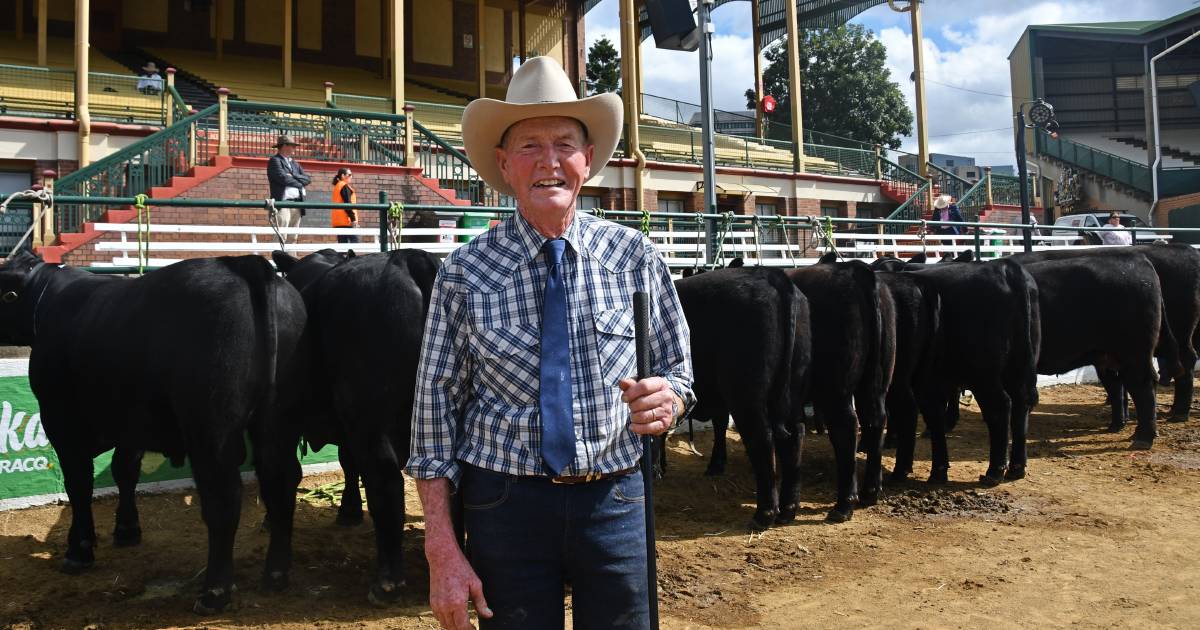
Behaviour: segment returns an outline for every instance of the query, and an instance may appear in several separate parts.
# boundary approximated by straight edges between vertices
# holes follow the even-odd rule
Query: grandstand
[[[19,11],[20,23],[1,21],[0,40],[0,169],[20,170],[36,181],[46,168],[64,175],[55,185],[64,194],[161,197],[212,186],[220,198],[261,199],[265,192],[255,173],[279,133],[295,135],[307,168],[317,173],[351,163],[382,178],[371,191],[408,204],[419,198],[447,204],[503,204],[509,202],[482,183],[461,151],[461,109],[480,94],[502,99],[515,66],[530,55],[543,54],[559,60],[575,84],[583,87],[583,15],[595,3],[583,0],[519,3],[485,0],[475,4],[437,0],[422,3],[382,0],[284,2],[289,19],[261,4],[216,0],[188,3],[115,0],[92,8],[92,27],[77,42],[88,46],[88,119],[75,115],[83,70],[75,67],[72,2],[48,0],[47,36],[38,35],[36,10]],[[1013,209],[1015,178],[988,177],[976,184],[931,168],[928,176],[898,166],[876,148],[849,139],[798,129],[803,142],[716,134],[717,211],[742,215],[811,215],[927,218],[932,196],[950,193],[974,219]],[[623,141],[610,164],[595,166],[598,176],[580,194],[582,208],[702,211],[700,132],[687,117],[664,117],[641,111],[643,100],[625,96],[640,139],[636,148]],[[130,221],[131,209],[98,205],[61,208],[39,242],[62,259],[95,236],[95,225]],[[167,77],[172,87],[159,96],[136,92],[136,70],[147,60],[176,71]],[[261,225],[257,214],[219,214],[246,227]],[[310,192],[319,200],[327,187],[317,181]],[[859,7],[870,3],[826,2],[830,7]],[[47,48],[39,63],[39,43]],[[324,20],[332,12],[344,19]]]
[[[1041,179],[1045,202],[1053,200],[1055,188],[1071,186],[1057,207],[1047,207],[1046,222],[1063,213],[1093,209],[1128,210],[1149,218],[1152,205],[1159,201],[1154,223],[1166,225],[1170,208],[1169,198],[1200,191],[1200,39],[1186,42],[1156,65],[1161,152],[1156,199],[1154,164],[1155,156],[1152,94],[1146,62],[1200,29],[1200,9],[1193,9],[1159,21],[1045,25],[1029,26],[1009,56],[1014,109],[1027,100],[1043,98],[1055,107],[1060,138],[1053,138],[1044,132],[1028,131],[1026,141],[1030,160]]]

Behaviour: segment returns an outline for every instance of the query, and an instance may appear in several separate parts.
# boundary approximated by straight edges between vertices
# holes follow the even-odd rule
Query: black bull
[[[286,408],[305,363],[301,340],[307,314],[300,296],[259,256],[189,260],[133,279],[97,276],[81,270],[47,264],[32,254],[21,252],[0,269],[0,343],[32,346],[28,380],[39,402],[42,423],[59,459],[73,512],[63,569],[73,574],[93,564],[96,536],[91,508],[94,456],[115,447],[113,474],[120,492],[114,543],[135,545],[141,537],[134,497],[141,451],[159,451],[176,463],[189,459],[208,531],[208,563],[196,612],[217,612],[230,603],[233,589],[233,543],[240,516],[242,483],[238,468],[247,455],[243,435],[248,434],[253,447],[255,468],[272,529],[262,581],[270,589],[287,585],[295,492],[301,473],[295,451],[301,428],[278,410]]]
[[[309,396],[302,414],[305,437],[317,447],[330,442],[340,446],[339,457],[346,471],[346,490],[339,518],[344,521],[362,517],[358,501],[357,474],[363,477],[377,544],[377,573],[367,594],[372,603],[392,603],[400,597],[404,580],[402,549],[405,511],[403,469],[409,453],[415,384],[424,322],[439,261],[425,251],[407,249],[381,254],[346,258],[326,249],[299,260],[275,251],[274,260],[301,292],[308,311],[314,363],[306,389]]]
[[[714,421],[714,447],[708,474],[721,474],[726,456],[724,433],[728,417],[732,414],[743,440],[756,478],[757,506],[751,525],[762,528],[794,519],[799,498],[799,467],[804,428],[800,411],[805,397],[811,354],[808,301],[781,270],[767,268],[720,269],[674,282],[691,332],[694,387],[698,402],[691,415]]]

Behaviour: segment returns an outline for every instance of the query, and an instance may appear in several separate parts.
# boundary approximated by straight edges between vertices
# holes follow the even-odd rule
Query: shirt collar
[[[514,214],[513,223],[517,238],[527,256],[526,260],[532,260],[538,256],[545,242],[549,240],[535,229],[517,210]],[[583,249],[581,220],[579,210],[575,210],[572,220],[561,238],[567,241],[568,250],[573,250],[578,255],[582,255]]]

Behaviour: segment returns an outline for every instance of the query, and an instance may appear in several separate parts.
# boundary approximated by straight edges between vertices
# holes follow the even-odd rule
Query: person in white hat
[[[141,69],[136,87],[139,92],[150,95],[156,95],[161,93],[163,89],[163,82],[157,66],[153,61],[148,61]]]
[[[953,202],[953,198],[949,195],[941,195],[934,200],[933,206],[934,210],[932,218],[933,221],[950,222],[954,222],[963,223],[964,219],[959,210],[958,206]],[[934,227],[934,233],[942,235],[958,235],[963,233],[962,226],[946,225],[939,225]],[[951,242],[947,244],[953,245],[955,243]]]
[[[467,156],[486,184],[516,199],[517,213],[449,255],[437,275],[430,303],[418,372],[407,473],[416,479],[426,519],[425,550],[430,566],[430,606],[446,628],[470,628],[467,601],[472,600],[483,628],[562,628],[564,621],[564,589],[570,583],[575,628],[649,628],[640,435],[663,433],[693,404],[689,332],[667,266],[651,242],[637,231],[574,210],[581,186],[610,160],[622,128],[621,100],[611,93],[579,99],[558,62],[539,56],[522,65],[511,80],[506,100],[476,99],[464,111],[462,125]],[[636,381],[632,296],[635,291],[649,292],[651,305],[651,378]],[[456,487],[463,503],[470,560],[459,550],[450,516],[450,494]]]

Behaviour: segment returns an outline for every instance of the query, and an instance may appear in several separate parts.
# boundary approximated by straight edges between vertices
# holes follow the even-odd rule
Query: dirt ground
[[[1109,435],[1102,391],[1092,385],[1046,388],[1031,423],[1029,478],[992,489],[979,488],[975,480],[985,469],[985,430],[973,406],[950,441],[953,465],[948,486],[929,488],[921,480],[888,489],[881,505],[857,511],[851,523],[830,526],[821,520],[832,501],[831,449],[825,436],[809,436],[805,446],[803,506],[796,524],[753,535],[745,527],[753,511],[753,476],[733,433],[728,475],[719,479],[702,476],[707,459],[690,453],[685,440],[673,439],[670,475],[656,486],[661,607],[665,628],[934,627],[1197,627],[1200,623],[1200,540],[1200,421],[1163,425],[1153,452],[1127,451],[1131,430]],[[189,611],[205,560],[205,536],[194,495],[179,493],[143,496],[139,499],[145,540],[135,549],[113,549],[109,535],[116,499],[99,500],[95,509],[102,536],[94,569],[74,578],[58,573],[69,521],[68,507],[52,506],[0,513],[0,627],[27,628],[432,628],[437,626],[427,608],[427,572],[421,551],[421,515],[415,492],[409,494],[407,595],[402,606],[381,610],[368,604],[365,597],[374,548],[370,522],[351,529],[338,528],[331,506],[300,502],[291,589],[283,594],[260,593],[256,586],[268,537],[258,530],[263,514],[249,485],[237,545],[238,609],[213,618],[199,618]],[[928,443],[918,445],[917,480],[928,474]],[[339,479],[335,473],[305,479],[309,488]],[[708,453],[711,434],[697,434],[698,451]],[[1169,393],[1159,390],[1160,411],[1165,411]]]

